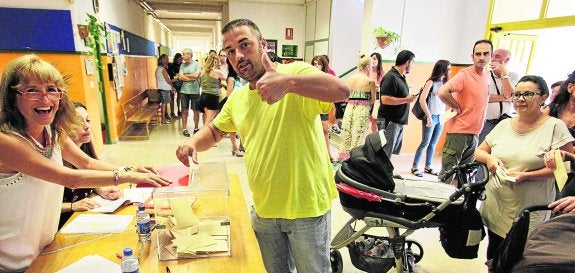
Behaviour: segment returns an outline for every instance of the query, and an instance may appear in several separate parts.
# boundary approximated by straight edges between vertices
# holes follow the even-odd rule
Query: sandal
[[[424,175],[416,168],[412,168],[411,171],[412,174],[418,177],[422,177]]]
[[[431,168],[424,168],[424,172],[428,174],[435,175],[433,176],[438,176],[438,172],[434,170]]]

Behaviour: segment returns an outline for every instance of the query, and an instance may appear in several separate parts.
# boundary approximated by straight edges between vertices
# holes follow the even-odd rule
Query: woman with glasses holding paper
[[[170,182],[161,177],[151,168],[138,168],[138,172],[120,172],[116,166],[91,158],[79,149],[67,134],[72,131],[77,121],[73,107],[69,102],[65,83],[63,77],[52,65],[35,55],[25,55],[7,63],[0,80],[0,181],[0,216],[3,220],[0,224],[0,272],[23,272],[53,239],[57,231],[61,208],[64,186],[71,188],[98,187],[123,183],[144,183],[156,186],[168,185]],[[72,169],[63,166],[63,158],[78,168]]]
[[[540,106],[544,102],[550,92],[544,79],[538,76],[525,76],[519,80],[512,95],[514,109],[517,111],[517,116],[502,121],[487,135],[485,139],[475,151],[476,160],[485,163],[489,169],[493,173],[486,187],[486,199],[481,206],[481,212],[484,223],[488,227],[489,242],[487,252],[487,259],[492,259],[495,251],[506,235],[510,228],[518,211],[527,206],[538,204],[547,204],[553,201],[555,197],[555,188],[552,170],[546,167],[543,157],[546,152],[555,149],[559,149],[572,152],[574,139],[563,122],[556,118],[550,117],[541,111]],[[536,227],[548,217],[549,213],[542,210],[531,214],[530,230]]]

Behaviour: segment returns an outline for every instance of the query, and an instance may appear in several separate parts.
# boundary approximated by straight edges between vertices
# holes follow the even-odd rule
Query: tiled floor
[[[158,166],[179,162],[175,156],[175,151],[178,145],[182,144],[187,138],[182,135],[181,124],[181,118],[170,123],[157,126],[153,129],[149,140],[129,141],[122,141],[112,145],[105,145],[101,158],[115,164],[126,166],[134,165]],[[417,231],[407,239],[415,240],[422,244],[425,252],[423,258],[417,265],[418,272],[433,273],[478,273],[487,272],[484,261],[487,238],[482,241],[478,258],[471,260],[459,260],[448,257],[443,250],[439,241],[439,232],[435,229],[422,229]],[[244,159],[232,156],[230,140],[226,138],[215,147],[205,152],[199,154],[199,162],[218,161],[225,161],[228,173],[238,173],[242,185],[248,206],[252,204],[251,195],[247,185],[247,180]],[[351,217],[342,209],[338,199],[333,201],[332,220],[332,235],[336,234]],[[409,171],[414,154],[401,154],[392,157],[392,161],[398,173],[405,177],[413,177]],[[363,272],[354,268],[349,259],[348,250],[344,247],[341,251],[344,261],[344,272],[348,273]],[[440,158],[436,157],[433,164],[434,169],[440,170]],[[374,234],[387,234],[384,230],[369,231]],[[435,177],[425,174],[424,179],[435,179]],[[332,151],[335,156],[336,150],[332,145]],[[193,128],[191,123],[187,128]]]

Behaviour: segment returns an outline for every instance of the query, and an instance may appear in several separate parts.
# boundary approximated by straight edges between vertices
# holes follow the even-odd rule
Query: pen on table
[[[171,273],[171,272],[168,266],[166,266],[166,271],[167,273]]]

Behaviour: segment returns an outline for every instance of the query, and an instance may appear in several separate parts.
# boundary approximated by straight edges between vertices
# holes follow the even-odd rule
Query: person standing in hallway
[[[221,82],[226,80],[227,76],[219,67],[220,60],[217,54],[210,54],[207,58],[201,73],[200,76],[200,80],[202,93],[200,96],[200,103],[204,110],[204,120],[203,118],[204,125],[210,123],[217,114],[219,110],[219,99],[222,86]]]
[[[305,62],[296,62],[288,64],[272,63],[266,53],[267,43],[257,26],[249,19],[236,19],[227,24],[222,28],[223,45],[232,66],[249,84],[234,91],[215,120],[203,128],[192,138],[177,148],[176,153],[179,160],[189,167],[190,156],[194,163],[198,163],[198,152],[205,151],[222,139],[223,132],[238,131],[241,135],[246,148],[245,159],[249,185],[253,194],[254,206],[251,211],[252,223],[267,272],[272,273],[298,272],[315,273],[329,272],[331,267],[329,258],[331,221],[330,211],[332,202],[337,196],[332,168],[325,147],[319,115],[327,113],[331,108],[331,103],[344,100],[349,96],[349,88],[340,79],[321,72]]]
[[[371,69],[370,74],[369,72],[370,77],[374,80],[376,87],[376,94],[375,99],[379,102],[380,96],[380,90],[381,83],[385,74],[382,65],[382,58],[380,54],[375,52],[370,55],[372,60]],[[377,115],[379,107],[379,103],[373,103],[370,112],[369,122],[370,124],[370,133],[373,133],[377,131]]]
[[[454,166],[465,163],[473,162],[475,149],[478,145],[478,135],[481,131],[484,123],[488,99],[489,72],[485,71],[485,67],[491,60],[493,46],[490,40],[480,40],[475,42],[472,55],[473,65],[461,70],[438,90],[438,94],[440,98],[456,115],[445,123],[445,128],[447,132],[442,152],[442,168],[439,174],[440,181],[444,178],[443,174],[449,170]],[[451,178],[446,178],[445,183],[452,183]],[[458,186],[454,180],[454,186]]]
[[[7,64],[0,80],[0,182],[0,217],[2,221],[0,225],[0,272],[23,272],[53,239],[57,231],[61,209],[64,187],[75,188],[92,188],[125,183],[145,183],[158,187],[170,184],[152,168],[138,168],[138,172],[120,172],[118,167],[89,157],[68,137],[68,133],[75,127],[77,121],[74,109],[69,101],[67,86],[62,76],[54,66],[35,55],[30,54],[16,58]],[[79,169],[72,169],[62,165],[64,159]]]
[[[439,89],[449,80],[449,73],[451,69],[451,63],[446,60],[439,60],[435,64],[430,77],[426,82],[421,93],[419,100],[414,103],[419,103],[425,114],[425,119],[422,120],[422,140],[416,151],[411,169],[411,173],[419,177],[424,176],[418,168],[419,162],[425,149],[426,153],[424,172],[433,175],[439,175],[436,171],[432,169],[431,165],[435,150],[435,147],[443,129],[443,125],[440,119],[445,111],[445,105],[440,99],[437,94]],[[429,95],[429,103],[425,100]]]
[[[187,48],[182,51],[184,64],[182,62],[178,76],[178,80],[182,81],[181,97],[182,117],[182,121],[183,135],[189,138],[190,134],[187,129],[187,125],[189,109],[191,108],[193,112],[194,129],[194,133],[198,132],[201,107],[200,102],[200,87],[199,78],[201,71],[200,63],[192,59],[193,55],[191,49]]]
[[[549,99],[550,103],[552,103],[557,95],[558,95],[561,88],[561,86],[563,83],[563,81],[556,81],[558,82],[554,82],[551,86],[551,93]]]
[[[518,74],[507,70],[507,65],[511,57],[511,52],[506,49],[496,49],[493,53],[492,61],[489,65],[490,67],[489,96],[489,102],[487,108],[486,119],[482,130],[479,136],[479,143],[482,143],[488,133],[502,120],[511,117],[510,115],[513,110],[512,106],[511,95],[514,91],[514,87],[519,79]]]
[[[367,133],[369,125],[368,125],[370,110],[375,100],[376,86],[374,80],[368,75],[371,68],[371,57],[363,57],[358,63],[357,68],[359,72],[348,78],[347,82],[351,89],[351,93],[349,97],[342,123],[342,131],[340,135],[342,141],[340,145],[338,160],[343,161],[348,159],[350,150],[355,147],[361,144]]]
[[[329,123],[328,125],[329,114],[320,114],[320,118],[322,123],[322,127],[325,141],[328,152],[330,155],[330,159],[333,163],[334,160],[331,155],[329,140]],[[312,65],[319,69],[320,70],[325,73],[328,73],[328,61],[325,56],[326,55],[317,55],[312,58]]]
[[[227,58],[227,52],[223,51],[224,54],[226,54],[226,61],[228,68],[228,74],[226,91],[227,93],[226,98],[222,101],[223,103],[221,109],[225,103],[234,90],[241,87],[243,85],[242,81],[229,62]],[[244,151],[241,139],[236,132],[230,132],[229,135],[230,141],[232,145],[232,155],[238,157],[244,157]],[[239,141],[239,146],[238,143],[236,137]]]
[[[176,95],[172,96],[171,109],[171,117],[174,118],[181,116],[181,95],[180,91],[181,91],[182,82],[178,78],[180,67],[182,63],[183,59],[181,53],[176,53],[173,58],[173,62],[169,64],[168,69],[168,73],[175,89],[176,89]]]
[[[168,56],[166,54],[162,54],[158,59],[158,65],[155,73],[156,79],[156,85],[161,96],[161,115],[163,124],[170,124],[170,117],[168,116],[167,109],[168,104],[170,104],[172,100],[172,95],[175,95],[175,89],[172,84],[172,82],[167,71],[169,60]]]
[[[486,198],[482,203],[480,211],[484,223],[488,230],[489,240],[487,250],[487,259],[492,259],[498,247],[506,236],[518,214],[523,208],[536,205],[549,204],[555,200],[556,194],[553,171],[544,164],[548,157],[546,152],[558,149],[562,150],[562,156],[567,152],[572,153],[574,139],[570,134],[565,124],[559,119],[544,114],[540,108],[549,94],[547,84],[541,76],[528,75],[521,78],[516,86],[513,95],[513,105],[517,112],[517,117],[506,119],[498,124],[474,152],[478,162],[485,163],[491,172],[495,174],[498,168],[508,171],[509,176],[513,177],[512,181],[505,179],[498,175],[490,176],[490,180],[485,187]],[[538,211],[530,213],[529,231],[533,231],[538,225],[549,219],[549,211]]]
[[[403,136],[403,126],[408,123],[409,112],[409,104],[417,99],[417,95],[413,95],[409,94],[409,87],[406,80],[406,76],[411,70],[415,56],[410,50],[403,50],[396,57],[395,65],[385,74],[380,87],[380,107],[378,111],[378,130],[383,130],[387,143],[384,147],[384,152],[390,159],[393,154],[399,154],[402,146]]]

